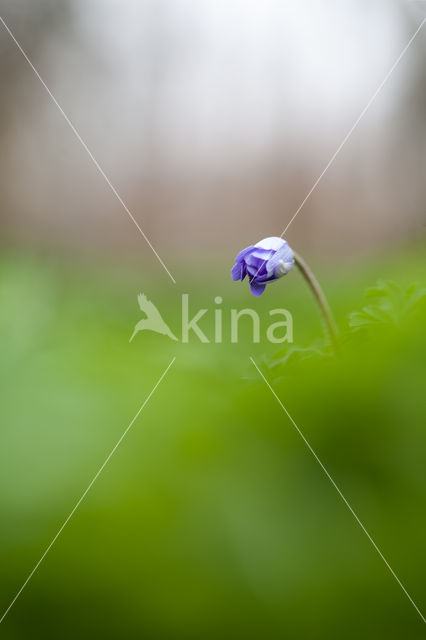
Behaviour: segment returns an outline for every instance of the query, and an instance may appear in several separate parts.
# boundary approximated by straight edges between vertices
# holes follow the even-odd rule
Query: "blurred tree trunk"
[[[33,72],[4,26],[0,23],[0,82],[2,90],[0,104],[0,143],[2,150],[0,158],[0,186],[2,195],[0,213],[0,223],[3,231],[7,231],[7,222],[20,213],[13,211],[13,199],[8,186],[13,183],[11,161],[11,153],[14,143],[14,128],[19,125],[20,116],[33,108],[32,101],[25,96],[30,94],[30,86],[27,94],[25,90],[26,85],[34,80]],[[2,5],[2,17],[36,68],[38,60],[47,42],[53,33],[57,34],[59,30],[68,32],[74,28],[75,18],[71,0],[38,0],[34,1],[10,0]]]

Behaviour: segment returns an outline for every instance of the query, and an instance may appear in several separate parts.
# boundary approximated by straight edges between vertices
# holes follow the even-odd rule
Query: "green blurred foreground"
[[[252,355],[421,610],[426,608],[425,576],[426,310],[424,303],[395,326],[380,326],[345,341],[340,359],[314,357],[304,360],[286,359],[282,348],[264,343],[252,345],[247,330],[239,344],[200,344],[195,337],[187,346],[146,331],[127,343],[140,316],[135,294],[143,290],[158,306],[175,331],[181,292],[189,293],[194,307],[212,306],[215,295],[223,296],[223,308],[250,306],[262,312],[285,305],[294,315],[295,344],[305,347],[321,336],[321,324],[307,289],[297,274],[290,274],[255,301],[245,285],[234,285],[228,276],[232,261],[195,277],[182,268],[176,287],[156,268],[78,263],[8,254],[1,261],[0,283],[1,399],[1,607],[4,611],[174,355],[177,360],[0,627],[3,638],[148,638],[152,639],[265,638],[424,638],[425,625],[250,362]],[[335,271],[313,264],[343,328],[348,313],[363,306],[363,291],[381,276],[406,286],[425,277],[424,247]]]

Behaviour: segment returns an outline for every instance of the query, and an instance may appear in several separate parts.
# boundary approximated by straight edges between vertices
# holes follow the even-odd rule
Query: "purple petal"
[[[275,252],[272,250],[268,250],[260,248],[253,250],[247,258],[248,259],[252,257],[263,260],[267,260],[271,258],[274,254]]]
[[[257,274],[259,270],[262,266],[262,261],[258,261],[260,262],[256,262],[252,265],[248,265],[246,266],[248,274],[253,277]]]
[[[243,260],[248,266],[257,266],[257,265],[262,263],[262,260],[265,258],[253,256],[252,254],[246,256]]]
[[[240,263],[236,264],[235,264],[231,270],[231,276],[234,281],[242,280],[243,278],[243,265]]]
[[[273,257],[273,252],[264,252],[264,254],[259,256],[252,254],[246,257],[244,260],[248,267],[253,267],[257,270],[263,267],[267,264],[268,260]]]
[[[250,290],[253,295],[257,297],[258,297],[264,292],[266,285],[257,283],[258,282],[251,281],[250,284]]]
[[[249,253],[256,248],[254,246],[250,246],[243,250],[236,256],[235,261],[235,262],[239,262]]]
[[[275,275],[277,269],[284,263],[287,265],[292,265],[288,267],[288,271],[294,263],[294,256],[293,252],[287,242],[284,242],[283,246],[273,255],[267,263],[266,267],[269,275]]]
[[[267,272],[267,264],[269,260],[273,257],[273,251],[258,250],[255,254],[254,252],[245,258],[245,261],[247,265],[248,271],[252,276],[256,276],[265,275]]]
[[[278,279],[278,276],[265,274],[263,275],[258,275],[256,276],[256,280],[258,283],[265,284],[272,282],[273,282]]]

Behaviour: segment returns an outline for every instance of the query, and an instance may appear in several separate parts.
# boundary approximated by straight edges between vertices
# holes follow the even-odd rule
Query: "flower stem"
[[[308,265],[300,255],[293,251],[295,263],[311,290],[318,304],[325,322],[327,332],[335,352],[338,350],[338,333],[336,324],[332,313],[326,298],[317,280]]]

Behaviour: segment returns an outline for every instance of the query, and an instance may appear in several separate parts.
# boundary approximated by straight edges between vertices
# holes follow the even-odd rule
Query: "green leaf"
[[[426,288],[422,287],[419,283],[414,283],[408,286],[405,290],[395,282],[383,280],[379,280],[374,287],[366,289],[365,296],[371,304],[364,307],[359,311],[355,311],[349,314],[348,319],[348,326],[350,331],[354,333],[361,330],[372,330],[392,326],[399,326],[402,321],[411,313],[415,311],[421,301],[426,299]]]

